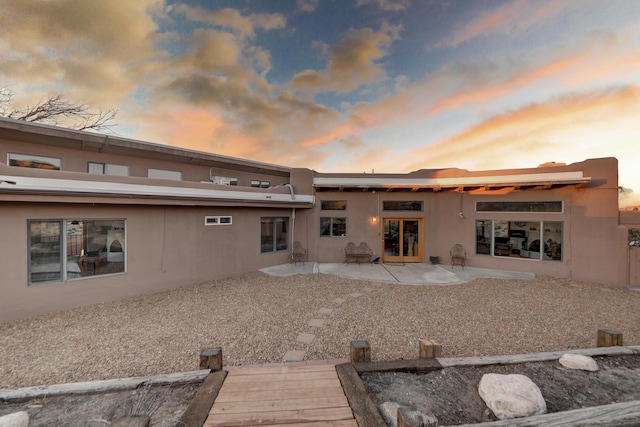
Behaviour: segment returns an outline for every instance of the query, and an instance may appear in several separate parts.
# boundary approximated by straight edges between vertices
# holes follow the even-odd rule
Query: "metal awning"
[[[286,193],[279,193],[268,191],[244,191],[240,188],[231,190],[215,188],[208,189],[201,186],[214,184],[203,184],[198,187],[185,185],[175,186],[143,184],[136,184],[117,182],[46,178],[23,176],[0,175],[0,194],[23,195],[48,195],[90,198],[95,201],[106,198],[155,199],[182,201],[188,200],[213,204],[217,202],[233,202],[245,204],[258,204],[264,206],[274,205],[295,207],[299,206],[310,207],[314,201],[314,196],[309,195]]]

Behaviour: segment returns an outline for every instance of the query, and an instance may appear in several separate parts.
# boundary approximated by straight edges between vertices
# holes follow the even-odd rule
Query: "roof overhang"
[[[182,204],[186,201],[191,201],[213,205],[219,202],[228,205],[230,201],[245,205],[254,204],[262,206],[295,207],[311,207],[314,202],[314,196],[289,193],[284,194],[266,191],[254,191],[211,189],[181,186],[133,184],[128,183],[64,179],[57,179],[21,176],[0,175],[0,194],[21,195],[67,196],[75,200],[79,197],[84,198],[89,198],[92,203],[100,203],[100,199],[115,198],[144,199],[165,200],[160,204]],[[61,203],[66,199],[59,199]]]
[[[484,176],[472,176],[445,178],[408,178],[370,177],[315,177],[313,183],[316,190],[327,189],[345,191],[351,190],[362,191],[377,189],[389,191],[439,191],[444,190],[465,191],[477,189],[483,189],[487,190],[510,187],[518,189],[523,188],[531,188],[548,189],[553,187],[570,185],[585,186],[591,182],[591,177],[583,177],[583,171],[573,172],[539,173]]]

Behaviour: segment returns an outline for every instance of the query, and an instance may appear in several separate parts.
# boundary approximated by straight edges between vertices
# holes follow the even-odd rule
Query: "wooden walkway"
[[[241,368],[231,369],[225,380],[204,424],[204,427],[265,426],[307,427],[312,426],[358,427],[333,365],[308,365],[306,366],[292,366]]]

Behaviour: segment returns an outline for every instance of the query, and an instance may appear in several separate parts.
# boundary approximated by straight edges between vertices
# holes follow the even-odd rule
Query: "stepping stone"
[[[303,361],[306,351],[291,350],[287,351],[283,359],[284,362],[292,362]]]
[[[331,314],[333,311],[333,309],[329,308],[320,308],[319,311],[320,314]]]
[[[356,292],[356,293],[349,294],[350,296],[355,298],[363,296],[365,294],[359,293]]]
[[[364,292],[372,292],[373,290],[373,288],[366,287],[362,289]]]
[[[336,298],[338,299],[334,299],[332,302],[338,305],[344,304],[343,303],[347,300],[340,298]]]
[[[304,343],[310,343],[314,340],[315,336],[314,334],[302,333],[300,333],[297,338],[296,341]]]
[[[320,327],[324,326],[325,320],[326,319],[311,319],[309,322],[308,326],[313,327]]]

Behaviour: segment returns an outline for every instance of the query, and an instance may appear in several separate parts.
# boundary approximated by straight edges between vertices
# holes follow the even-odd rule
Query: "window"
[[[266,253],[280,251],[288,250],[288,229],[289,217],[263,217],[261,220],[261,253]]]
[[[88,173],[95,174],[100,174],[120,176],[129,176],[129,167],[125,165],[120,165],[104,163],[93,162],[89,162],[87,167]]]
[[[176,171],[159,169],[149,168],[148,173],[149,178],[159,179],[176,180],[182,180],[182,174],[180,171]]]
[[[563,231],[563,222],[557,221],[527,221],[487,220],[476,220],[476,254],[483,255],[492,255],[498,257],[523,258],[541,260],[562,261]]]
[[[550,213],[563,213],[563,201],[523,201],[493,202],[476,202],[476,212],[527,212]]]
[[[251,180],[251,187],[262,188],[269,188],[270,186],[270,182],[268,181]]]
[[[61,159],[53,157],[41,156],[26,154],[8,153],[7,158],[8,158],[7,163],[10,166],[56,170],[61,170]]]
[[[205,225],[209,226],[210,225],[231,225],[232,223],[232,217],[230,216],[205,216]]]
[[[98,220],[75,219],[71,220],[28,220],[29,249],[28,258],[29,284],[34,284],[46,282],[56,282],[86,277],[124,272],[126,246],[125,233],[125,220]]]
[[[346,237],[346,218],[330,217],[320,217],[320,235],[324,237]]]
[[[388,211],[423,211],[423,201],[383,201],[383,210]]]
[[[347,201],[343,200],[336,200],[338,201],[330,200],[325,200],[321,201],[321,210],[346,210],[347,206]]]

